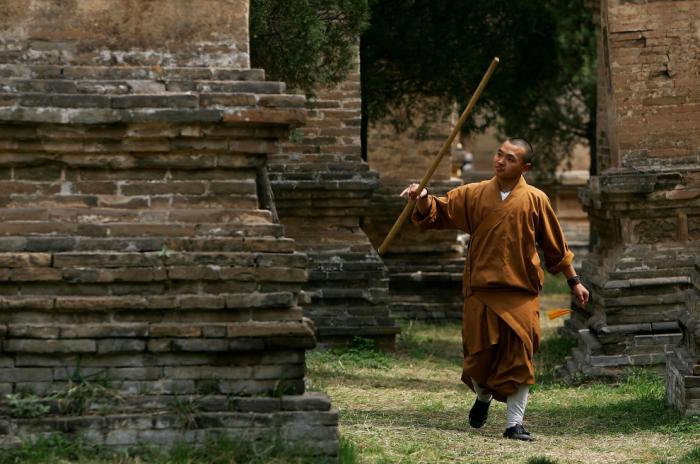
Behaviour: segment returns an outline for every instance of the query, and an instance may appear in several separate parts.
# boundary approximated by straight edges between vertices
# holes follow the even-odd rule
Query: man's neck
[[[508,180],[497,178],[496,177],[497,184],[501,192],[508,192],[512,190],[518,183],[520,179],[519,178],[512,180]]]

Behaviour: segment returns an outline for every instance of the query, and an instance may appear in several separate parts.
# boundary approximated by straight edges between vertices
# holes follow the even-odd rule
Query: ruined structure
[[[361,158],[360,126],[361,116],[361,99],[358,62],[345,81],[331,87],[317,89],[315,98],[307,103],[308,117],[305,126],[295,131],[280,152],[271,156],[269,168],[277,209],[286,234],[295,239],[297,246],[309,256],[309,279],[303,290],[312,298],[305,312],[315,323],[320,344],[330,346],[350,343],[356,337],[372,339],[382,348],[393,349],[396,335],[401,330],[391,316],[388,304],[388,278],[386,268],[360,225],[360,217],[366,214],[372,192],[377,188],[378,177]]]
[[[586,310],[578,308],[567,326],[579,336],[579,346],[568,361],[566,370],[591,375],[615,375],[623,366],[664,366],[666,349],[678,344],[682,336],[677,320],[685,309],[695,259],[700,253],[700,133],[700,83],[697,51],[700,46],[697,25],[700,20],[700,1],[623,2],[600,0],[598,105],[598,173],[581,192],[580,197],[591,220],[593,249],[583,266],[583,275],[592,292],[591,302]]]
[[[309,299],[300,289],[307,279],[307,261],[277,222],[266,170],[267,155],[278,150],[276,142],[305,121],[304,97],[286,95],[284,83],[264,81],[264,71],[248,68],[248,1],[86,1],[67,4],[58,0],[33,1],[30,9],[22,0],[8,0],[0,16],[0,336],[0,393],[17,395],[55,393],[41,417],[26,418],[3,399],[0,405],[0,442],[50,433],[82,434],[94,443],[124,447],[143,442],[160,444],[201,443],[209,433],[226,433],[242,441],[280,438],[309,452],[329,456],[337,455],[337,415],[324,395],[304,394],[304,352],[315,344],[312,326],[302,315],[301,305]],[[98,392],[83,404],[65,395],[68,385]]]
[[[461,290],[461,284],[464,261],[464,247],[458,240],[459,230],[438,230],[422,231],[410,224],[405,224],[382,258],[389,269],[391,311],[394,316],[401,319],[438,321],[451,320],[461,320],[463,302]],[[380,186],[373,194],[369,211],[363,219],[363,227],[375,247],[379,247],[405,206],[405,199],[399,197],[399,193],[410,183],[419,182],[433,161],[434,157],[451,132],[456,119],[440,117],[431,120],[424,114],[416,114],[416,127],[401,131],[395,127],[403,122],[402,115],[396,113],[386,120],[372,124],[368,130],[368,164],[380,174]],[[460,179],[452,177],[452,163],[449,154],[443,158],[428,187],[432,194],[441,195],[461,184]]]

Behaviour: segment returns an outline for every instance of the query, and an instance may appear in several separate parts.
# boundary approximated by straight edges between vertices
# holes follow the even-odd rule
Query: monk
[[[531,145],[523,138],[508,138],[493,156],[494,177],[490,180],[464,185],[449,191],[445,197],[435,198],[425,189],[418,193],[418,184],[409,185],[400,195],[417,201],[412,221],[422,228],[449,228],[461,230],[471,235],[463,277],[464,302],[462,332],[464,361],[461,380],[478,395],[469,413],[469,424],[478,429],[486,423],[491,399],[507,403],[507,416],[504,437],[524,441],[533,441],[533,436],[522,426],[530,386],[535,383],[533,357],[540,344],[539,297],[544,277],[536,244],[542,249],[546,269],[553,275],[563,271],[574,297],[581,306],[587,305],[589,294],[572,266],[573,256],[546,194],[526,183],[523,174],[531,169],[534,155]]]

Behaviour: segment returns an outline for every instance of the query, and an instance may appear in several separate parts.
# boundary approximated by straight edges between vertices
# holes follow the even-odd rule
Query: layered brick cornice
[[[266,82],[263,71],[254,69],[128,67],[42,66],[0,65],[0,121],[37,122],[63,124],[90,124],[167,122],[182,123],[208,122],[249,123],[297,127],[305,123],[306,117],[304,96],[285,94],[285,84],[278,82]]]

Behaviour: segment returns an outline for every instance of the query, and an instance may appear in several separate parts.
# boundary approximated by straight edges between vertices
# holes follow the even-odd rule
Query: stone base
[[[695,358],[689,355],[686,349],[682,347],[675,347],[667,353],[666,372],[666,396],[667,402],[675,407],[682,413],[687,416],[696,415],[700,415],[700,365],[696,364]]]
[[[557,374],[565,380],[571,381],[581,377],[605,377],[614,378],[619,376],[629,367],[641,367],[662,373],[666,361],[665,348],[670,345],[677,345],[680,341],[682,336],[676,327],[676,331],[661,333],[653,333],[651,324],[646,324],[650,327],[637,329],[648,329],[636,333],[627,331],[626,327],[607,326],[607,336],[619,338],[619,342],[612,345],[603,345],[600,338],[605,339],[606,334],[596,333],[588,329],[579,329],[574,331],[568,320],[562,331],[569,334],[575,334],[578,344],[567,358]],[[624,352],[614,353],[610,351],[611,347],[624,349]]]
[[[277,438],[290,447],[289,451],[335,459],[338,454],[338,415],[324,394],[308,393],[303,395],[272,397],[250,397],[210,396],[144,396],[122,398],[106,415],[97,403],[91,404],[83,415],[60,415],[57,402],[46,402],[51,410],[46,416],[35,418],[13,418],[7,402],[0,403],[3,418],[0,422],[0,447],[18,445],[23,440],[31,440],[60,433],[68,438],[81,436],[90,443],[122,449],[129,449],[145,443],[166,447],[181,443],[196,445],[204,443],[207,437],[218,434],[247,442],[265,441]]]
[[[565,377],[573,376],[575,372],[585,376],[615,375],[630,366],[662,366],[666,363],[665,356],[668,346],[676,346],[683,340],[678,318],[685,308],[687,292],[691,284],[690,274],[692,266],[693,250],[674,245],[670,246],[634,244],[605,254],[601,252],[589,255],[584,264],[582,274],[592,296],[586,308],[577,307],[565,326],[565,330],[579,339],[579,346],[567,361],[568,368],[563,372]]]

